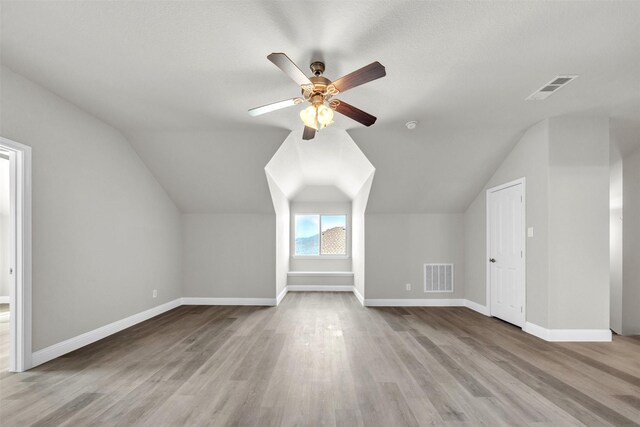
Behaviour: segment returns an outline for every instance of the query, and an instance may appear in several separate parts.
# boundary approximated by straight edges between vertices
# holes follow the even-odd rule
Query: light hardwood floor
[[[507,425],[563,426],[568,425],[637,425],[640,420],[640,338],[615,337],[613,343],[549,344],[497,319],[487,318],[465,308],[363,308],[350,293],[289,293],[280,307],[183,306],[23,374],[0,374],[0,422],[1,426],[55,425],[78,426],[179,426],[183,425],[258,426],[324,425],[328,426]]]

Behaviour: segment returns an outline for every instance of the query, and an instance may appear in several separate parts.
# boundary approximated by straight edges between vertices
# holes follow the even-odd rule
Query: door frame
[[[14,181],[11,186],[11,200],[10,217],[11,228],[10,233],[10,266],[13,270],[11,277],[10,302],[10,361],[9,372],[21,372],[30,368],[32,364],[32,253],[32,182],[31,147],[16,142],[0,136],[0,147],[10,152],[10,163],[11,177]]]
[[[521,184],[522,186],[522,202],[521,206],[522,212],[522,223],[521,227],[523,235],[522,244],[523,255],[521,259],[521,277],[524,288],[523,315],[523,328],[526,323],[527,303],[526,260],[527,256],[526,249],[527,230],[526,229],[526,178],[524,177],[487,189],[485,202],[486,206],[486,254],[485,258],[486,274],[486,305],[488,314],[491,316],[491,278],[489,261],[490,257],[490,211],[489,198],[491,194],[501,190]]]

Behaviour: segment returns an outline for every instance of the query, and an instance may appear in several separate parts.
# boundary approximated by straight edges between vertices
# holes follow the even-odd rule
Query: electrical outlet
[[[404,286],[406,287],[406,291],[411,291],[412,285],[409,283],[408,283]]]
[[[152,295],[153,298],[157,298],[157,295],[158,293],[156,289],[154,289]]]

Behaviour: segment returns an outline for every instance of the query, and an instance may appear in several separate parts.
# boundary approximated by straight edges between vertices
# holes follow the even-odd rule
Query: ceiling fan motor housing
[[[302,93],[305,98],[313,103],[313,99],[317,99],[317,96],[320,95],[327,100],[331,97],[331,93],[327,93],[327,87],[331,84],[330,80],[322,76],[314,76],[309,78],[313,85],[313,89],[305,88],[303,86]]]
[[[324,73],[325,69],[325,65],[323,62],[317,61],[310,64],[310,68],[314,75],[316,76],[320,76]]]

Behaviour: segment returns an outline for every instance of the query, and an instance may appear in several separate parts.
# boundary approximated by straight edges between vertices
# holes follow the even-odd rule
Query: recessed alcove
[[[362,302],[364,291],[364,214],[375,169],[346,131],[334,128],[326,128],[313,141],[303,141],[297,132],[291,132],[265,168],[276,215],[276,293],[279,301],[290,290],[312,290],[317,289],[354,291]],[[338,255],[322,254],[319,249],[317,255],[295,255],[295,215],[304,215],[332,216],[345,216],[346,250]]]

